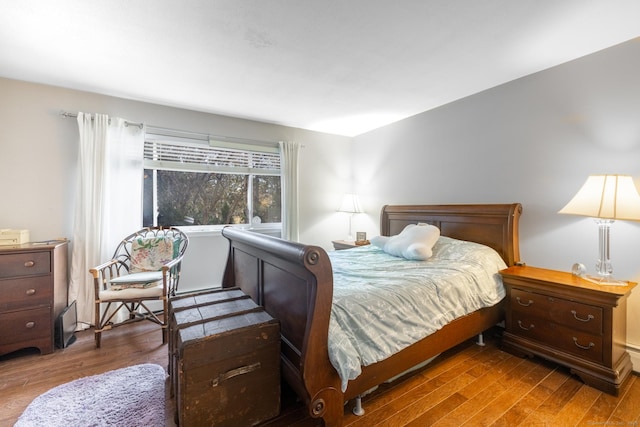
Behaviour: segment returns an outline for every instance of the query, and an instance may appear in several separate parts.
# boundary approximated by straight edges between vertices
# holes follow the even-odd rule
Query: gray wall
[[[335,210],[339,204],[349,173],[350,138],[307,131],[299,129],[191,111],[36,84],[0,78],[0,184],[2,191],[0,202],[0,228],[30,229],[31,240],[42,240],[60,237],[72,238],[76,174],[78,131],[76,119],[64,119],[59,114],[61,110],[74,113],[78,111],[104,113],[155,126],[226,136],[272,141],[289,140],[304,144],[300,156],[300,194],[301,240],[330,249],[331,237],[346,234],[348,225]],[[188,289],[219,284],[226,255],[226,240],[213,233],[191,235],[191,247],[184,261],[181,288]]]
[[[383,204],[444,203],[522,203],[521,232],[521,252],[523,260],[530,265],[567,271],[574,262],[583,262],[592,273],[598,254],[598,230],[592,219],[556,214],[570,200],[590,174],[605,173],[631,174],[640,189],[640,40],[636,39],[574,61],[497,87],[354,138],[353,168],[356,188],[368,213],[358,216],[355,228],[377,233],[379,210]],[[611,238],[611,254],[615,276],[640,282],[640,223],[617,221],[613,226]],[[635,346],[640,346],[640,288],[631,295],[628,319],[628,341]]]

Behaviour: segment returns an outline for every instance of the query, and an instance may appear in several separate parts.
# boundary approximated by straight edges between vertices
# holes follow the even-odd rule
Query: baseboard
[[[626,347],[631,359],[633,373],[640,374],[640,347],[635,345],[629,344],[627,343]]]

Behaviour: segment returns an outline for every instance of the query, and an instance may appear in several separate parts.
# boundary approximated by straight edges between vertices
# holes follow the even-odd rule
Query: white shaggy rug
[[[165,383],[166,375],[164,369],[156,364],[141,364],[79,379],[56,387],[34,399],[16,422],[15,427],[39,427],[44,426],[85,427],[92,426],[163,427],[165,423]]]

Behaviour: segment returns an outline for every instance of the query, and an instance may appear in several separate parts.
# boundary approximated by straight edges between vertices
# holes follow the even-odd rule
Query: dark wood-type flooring
[[[633,374],[617,398],[587,386],[565,369],[539,359],[522,359],[500,351],[498,337],[492,334],[485,337],[487,346],[481,347],[469,341],[443,354],[428,366],[390,384],[385,384],[362,400],[366,415],[357,417],[351,413],[352,401],[345,406],[345,426],[351,426],[584,426],[633,426],[640,422],[640,378]],[[12,426],[25,408],[35,397],[60,384],[86,376],[140,363],[156,363],[167,368],[167,346],[161,344],[161,334],[157,326],[146,321],[114,329],[103,334],[102,349],[95,349],[92,330],[77,333],[77,341],[68,347],[48,355],[42,355],[31,349],[0,357],[0,426]],[[288,390],[283,388],[281,416],[264,424],[270,426],[318,426],[318,421],[307,417]],[[173,402],[167,398],[167,426],[173,426]]]

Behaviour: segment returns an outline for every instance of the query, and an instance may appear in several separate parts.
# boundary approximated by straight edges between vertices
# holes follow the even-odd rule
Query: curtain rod
[[[161,127],[159,126],[147,125],[147,133],[165,134],[173,135],[177,134],[199,140],[207,141],[208,140],[217,140],[230,142],[251,143],[270,146],[277,146],[278,142],[229,137],[224,136],[212,135],[204,133],[199,133]],[[61,110],[60,115],[64,118],[77,118],[77,114],[68,112]],[[136,126],[142,129],[144,125],[143,123],[138,123],[125,121],[126,126]],[[301,143],[300,148],[306,148]]]
[[[76,113],[72,113],[64,111],[60,111],[60,115],[64,118],[77,118],[78,115]],[[143,129],[144,125],[143,123],[138,123],[126,121],[124,122],[126,126],[135,126],[141,129]]]

